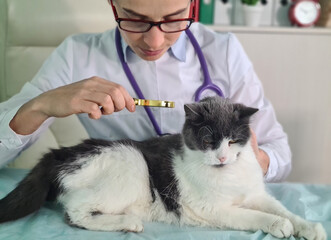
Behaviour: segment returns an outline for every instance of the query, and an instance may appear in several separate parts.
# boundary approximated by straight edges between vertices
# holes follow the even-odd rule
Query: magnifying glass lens
[[[153,100],[141,99],[133,98],[135,103],[135,105],[141,106],[158,107],[174,108],[175,107],[175,103],[171,101],[157,100]]]

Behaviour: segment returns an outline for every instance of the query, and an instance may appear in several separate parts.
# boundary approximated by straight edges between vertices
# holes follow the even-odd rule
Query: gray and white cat
[[[282,238],[293,235],[307,239],[322,240],[326,239],[325,231],[320,223],[311,223],[289,212],[275,199],[266,193],[262,173],[251,146],[250,137],[249,118],[258,110],[239,104],[233,104],[219,97],[205,98],[199,103],[185,105],[186,120],[181,134],[169,135],[140,142],[129,140],[115,141],[87,140],[76,146],[63,148],[47,153],[25,179],[23,179],[15,189],[0,201],[0,222],[15,220],[38,210],[46,200],[56,200],[63,205],[68,223],[72,225],[91,230],[110,231],[128,231],[139,232],[143,231],[143,221],[158,221],[183,225],[204,226],[229,229],[256,231],[260,229],[277,237]]]

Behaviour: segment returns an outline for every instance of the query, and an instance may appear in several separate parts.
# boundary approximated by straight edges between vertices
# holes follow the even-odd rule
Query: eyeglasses
[[[116,22],[118,23],[119,28],[125,31],[135,33],[141,33],[148,32],[153,26],[157,26],[162,32],[169,33],[173,33],[183,31],[189,28],[192,23],[194,20],[190,18],[178,19],[166,21],[161,21],[157,22],[140,20],[121,18],[116,18]]]
[[[133,33],[141,33],[148,32],[153,26],[157,26],[162,32],[169,33],[181,32],[189,28],[194,21],[194,18],[186,18],[155,22],[151,21],[133,19],[123,18],[119,18],[115,7],[113,4],[112,0],[109,0],[113,10],[116,22],[118,23],[119,28],[125,31]]]

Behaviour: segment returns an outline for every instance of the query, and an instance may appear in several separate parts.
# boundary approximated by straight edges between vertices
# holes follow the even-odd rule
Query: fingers
[[[104,92],[110,96],[114,106],[114,110],[115,112],[123,110],[125,108],[127,108],[130,112],[134,112],[135,110],[135,105],[134,101],[132,97],[127,91],[125,88],[118,84],[102,79],[98,78],[96,81],[102,83],[98,85],[99,89],[101,87],[100,91]]]
[[[121,91],[122,91],[125,103],[125,107],[131,112],[134,112],[135,110],[135,103],[133,99],[126,90],[122,87],[120,88],[122,88]]]
[[[86,101],[83,105],[81,111],[83,113],[88,113],[88,116],[92,119],[100,119],[102,115],[102,113],[98,104],[92,102]]]
[[[252,147],[258,162],[260,165],[262,169],[264,175],[266,175],[267,172],[269,167],[270,161],[270,159],[266,152],[259,148],[256,135],[254,131],[251,129],[250,128],[251,136],[251,145]]]
[[[87,79],[57,88],[41,94],[38,98],[43,104],[40,105],[43,106],[40,111],[49,117],[65,117],[72,114],[83,113],[87,113],[92,119],[98,119],[103,115],[108,115],[126,108],[131,112],[135,112],[135,106],[133,98],[130,95],[125,88],[120,85],[98,77],[93,77],[88,79]]]
[[[259,150],[256,136],[255,132],[251,129],[250,128],[251,136],[251,145],[256,156],[258,156],[259,152],[258,150]]]
[[[125,108],[126,108],[131,112],[133,112],[135,110],[135,106],[133,98],[132,98],[126,90],[122,86],[118,85],[117,85],[110,89],[108,93],[112,100],[113,101],[114,109],[115,112],[123,110]]]
[[[84,96],[84,100],[91,103],[94,103],[94,105],[88,105],[91,110],[91,112],[97,111],[97,109],[100,113],[101,114],[107,115],[112,114],[115,110],[114,102],[113,101],[111,96],[105,93],[91,92],[90,92]],[[95,104],[97,107],[97,108],[94,106]]]
[[[91,118],[96,119],[100,118],[102,114],[103,115],[108,115],[122,110],[126,108],[131,112],[135,112],[135,104],[133,99],[130,95],[125,88],[120,85],[97,77],[92,77],[94,78],[88,79],[88,87],[86,86],[84,87],[89,89],[89,92],[84,94],[84,100],[91,103],[84,106],[83,112],[87,112]]]
[[[131,112],[135,112],[135,104],[133,99],[127,92],[117,88],[113,88],[106,92],[108,93],[100,92],[91,92],[87,93],[84,97],[84,100],[92,102],[97,104],[100,108],[102,114],[107,115],[120,111],[126,108]]]

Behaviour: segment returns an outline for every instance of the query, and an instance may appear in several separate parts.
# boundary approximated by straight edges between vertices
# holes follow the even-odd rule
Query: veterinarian
[[[118,23],[118,30],[114,29],[100,34],[85,34],[68,37],[50,56],[33,79],[24,85],[20,93],[0,105],[0,162],[2,167],[38,139],[41,134],[50,126],[54,119],[76,114],[86,129],[90,137],[114,140],[126,138],[142,140],[165,133],[180,133],[185,118],[183,108],[184,103],[195,102],[197,90],[205,80],[205,70],[197,53],[199,49],[202,51],[208,73],[213,84],[220,88],[225,98],[259,109],[252,121],[252,145],[267,182],[281,181],[287,177],[291,169],[291,154],[286,135],[277,120],[272,105],[264,96],[263,89],[250,61],[236,37],[230,33],[215,33],[199,23],[192,23],[195,2],[187,0],[108,0]],[[136,107],[133,98],[137,97],[137,89],[128,77],[128,70],[133,76],[134,80],[146,99],[172,100],[177,104],[175,109],[155,108],[151,110],[157,125],[153,124],[143,107]],[[200,97],[214,95],[215,91],[204,91]],[[198,50],[194,46],[194,41],[188,35],[188,30],[199,45]],[[125,64],[130,69],[125,71]],[[123,56],[122,62],[120,58],[121,52]]]

